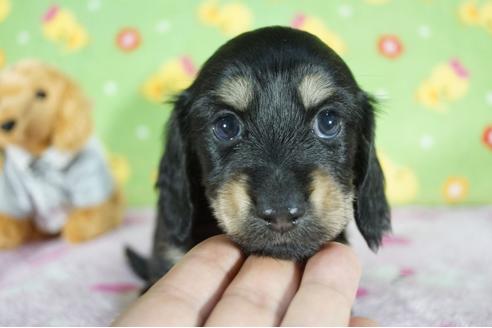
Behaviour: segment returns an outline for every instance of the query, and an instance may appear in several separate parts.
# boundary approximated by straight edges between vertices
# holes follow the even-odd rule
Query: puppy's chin
[[[265,257],[271,257],[284,260],[300,261],[298,262],[304,261],[316,253],[323,244],[318,245],[310,242],[310,245],[303,245],[301,249],[297,243],[290,243],[278,244],[266,243],[261,247],[247,243],[242,243],[238,241],[233,238],[239,245],[244,253],[247,255],[253,255]]]
[[[250,225],[239,233],[229,234],[230,238],[239,245],[243,252],[247,255],[251,255],[266,256],[285,260],[304,261],[313,255],[325,244],[330,241],[335,239],[341,232],[334,234],[328,233],[320,227],[315,225],[307,227],[298,227],[285,233],[274,232],[266,227],[259,227],[254,225]]]

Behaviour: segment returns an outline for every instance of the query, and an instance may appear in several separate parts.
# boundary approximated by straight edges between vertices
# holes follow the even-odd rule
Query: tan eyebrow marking
[[[253,97],[253,86],[251,80],[243,76],[237,76],[226,80],[220,85],[216,93],[222,101],[240,111],[245,111],[248,107]]]
[[[305,108],[308,109],[319,104],[320,102],[324,100],[330,96],[334,93],[334,89],[333,84],[329,78],[325,74],[317,73],[309,74],[304,77],[298,87],[298,90]]]

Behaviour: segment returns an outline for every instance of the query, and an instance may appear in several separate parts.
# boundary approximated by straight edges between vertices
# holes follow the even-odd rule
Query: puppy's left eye
[[[240,136],[241,132],[241,125],[238,118],[234,114],[230,113],[226,113],[219,117],[214,123],[213,127],[213,131],[217,139],[224,141],[231,141],[235,139]]]
[[[332,111],[326,109],[319,112],[316,117],[314,123],[313,129],[316,135],[324,139],[328,139],[336,137],[340,131],[341,127],[340,121],[339,117]]]

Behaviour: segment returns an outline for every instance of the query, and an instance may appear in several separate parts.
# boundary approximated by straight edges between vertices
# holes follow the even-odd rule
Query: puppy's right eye
[[[230,113],[226,113],[218,118],[214,123],[213,128],[214,135],[221,141],[231,141],[235,139],[240,136],[241,132],[241,125],[238,118],[234,114]]]
[[[319,137],[323,139],[330,139],[336,137],[340,131],[341,126],[340,125],[340,121],[337,115],[333,111],[325,109],[319,112],[314,122],[313,130],[315,134]]]

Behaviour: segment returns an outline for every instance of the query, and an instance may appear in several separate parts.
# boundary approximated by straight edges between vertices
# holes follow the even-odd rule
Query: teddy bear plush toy
[[[49,65],[33,60],[25,60],[9,67],[0,73],[0,249],[12,248],[39,237],[60,234],[69,242],[81,242],[95,237],[115,227],[121,222],[123,202],[120,190],[105,159],[101,146],[93,136],[92,122],[89,103],[79,87],[65,75]]]

